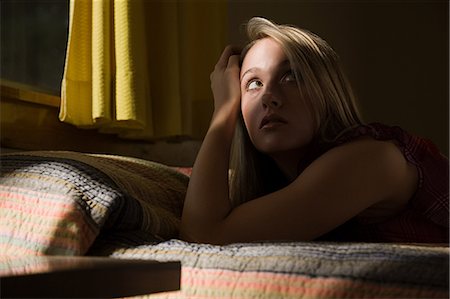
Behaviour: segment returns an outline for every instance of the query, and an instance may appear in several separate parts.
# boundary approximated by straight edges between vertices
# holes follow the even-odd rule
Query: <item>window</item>
[[[60,93],[60,86],[63,74],[69,21],[69,1],[54,0],[40,1],[18,1],[2,0],[0,21],[1,29],[0,54],[1,58],[0,65],[0,75],[1,79],[25,84],[55,95]]]

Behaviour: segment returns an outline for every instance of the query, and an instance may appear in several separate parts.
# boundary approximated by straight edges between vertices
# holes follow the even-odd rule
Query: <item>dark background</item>
[[[393,125],[399,125],[414,133],[432,139],[448,156],[448,114],[449,78],[448,73],[449,61],[448,45],[449,31],[448,20],[449,10],[448,1],[293,1],[289,0],[255,1],[238,1],[228,0],[228,30],[230,43],[241,43],[245,40],[241,25],[252,16],[263,16],[279,23],[290,23],[312,31],[326,40],[338,52],[359,100],[366,122],[378,121]],[[36,86],[55,94],[59,94],[64,65],[68,26],[69,1],[1,1],[1,66],[1,78]]]

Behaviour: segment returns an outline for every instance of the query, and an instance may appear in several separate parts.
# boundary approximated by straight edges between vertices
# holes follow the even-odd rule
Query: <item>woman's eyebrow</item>
[[[290,67],[290,61],[287,59],[283,61],[280,63],[280,68],[284,68],[289,67],[290,69],[291,65]]]
[[[242,75],[240,79],[242,81],[243,78],[249,73],[254,73],[261,69],[257,67],[253,67],[245,71]],[[279,64],[279,68],[283,68],[290,67],[290,61],[287,59],[286,59]]]
[[[245,71],[242,75],[240,79],[242,82],[242,80],[244,77],[245,76],[249,73],[253,73],[257,71],[259,68],[255,67],[251,68]]]

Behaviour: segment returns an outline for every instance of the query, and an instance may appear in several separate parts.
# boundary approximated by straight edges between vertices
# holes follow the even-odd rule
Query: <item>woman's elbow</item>
[[[182,227],[180,229],[179,235],[179,239],[183,240],[183,241],[195,243],[200,243],[197,238],[196,239],[192,233],[191,233],[186,229]]]
[[[216,234],[216,230],[210,229],[212,230],[202,231],[194,231],[182,226],[180,229],[179,238],[184,241],[194,243],[198,243],[216,245],[224,245],[228,243],[220,237],[220,234]]]

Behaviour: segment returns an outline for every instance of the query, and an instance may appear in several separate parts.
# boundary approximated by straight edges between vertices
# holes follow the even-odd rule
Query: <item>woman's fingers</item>
[[[240,97],[239,66],[239,60],[240,48],[235,46],[227,46],[223,52],[210,76],[211,82],[211,87],[214,98],[214,106],[217,112],[224,107],[233,107],[232,108],[233,113],[238,110]],[[228,112],[229,108],[226,109]]]
[[[216,65],[216,68],[222,68],[222,69],[227,67],[229,63],[229,59],[230,57],[235,55],[237,56],[240,54],[241,50],[241,48],[237,46],[233,45],[228,45],[224,50],[221,55]]]
[[[210,80],[213,81],[215,77],[220,76],[222,76],[218,74],[222,74],[227,68],[234,67],[238,67],[239,69],[239,61],[241,49],[239,46],[232,45],[228,45],[223,51],[213,71],[210,75]]]
[[[239,67],[239,60],[240,56],[238,55],[233,55],[229,57],[228,61],[227,68],[235,67]]]

